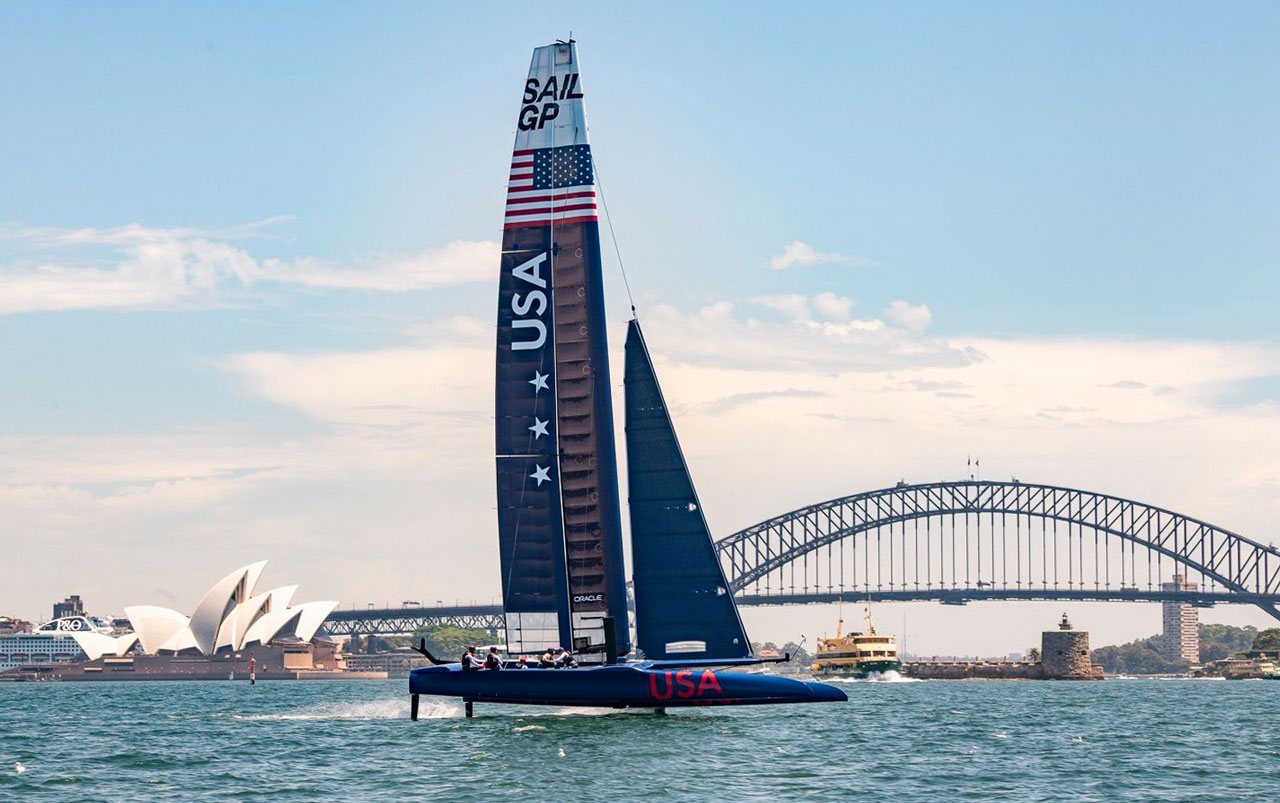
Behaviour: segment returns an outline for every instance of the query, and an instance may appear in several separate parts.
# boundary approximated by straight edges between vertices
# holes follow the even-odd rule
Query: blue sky
[[[119,7],[30,5],[7,8],[2,54],[9,125],[0,130],[0,145],[9,155],[0,219],[46,225],[230,226],[285,213],[291,249],[322,257],[428,248],[447,240],[492,238],[511,114],[502,101],[526,65],[529,43],[575,31],[596,89],[590,101],[596,147],[627,255],[659,283],[680,274],[692,299],[719,297],[737,272],[792,238],[878,260],[886,269],[859,278],[860,298],[929,293],[943,331],[1152,333],[1266,336],[1275,282],[1278,106],[1272,101],[1280,73],[1272,48],[1279,12],[1256,5],[1170,8],[1166,5],[919,6],[909,11],[851,4],[743,11],[740,3],[676,10],[637,4],[597,5],[584,14],[514,13],[500,6],[389,3],[372,10],[308,4]],[[692,276],[662,256],[666,246],[701,268]]]
[[[105,543],[146,544],[166,567],[196,554],[219,565],[262,555],[283,561],[291,543],[346,544],[353,527],[376,523],[393,550],[415,551],[442,520],[467,528],[483,547],[447,595],[491,594],[486,378],[464,369],[482,353],[494,301],[484,255],[497,237],[516,103],[532,46],[572,33],[579,40],[595,156],[641,315],[664,325],[649,333],[686,405],[682,434],[714,475],[700,484],[724,531],[806,502],[914,475],[955,476],[965,452],[988,449],[994,466],[1188,509],[1264,539],[1279,484],[1275,307],[1280,295],[1280,62],[1274,46],[1280,10],[1262,4],[800,4],[792,6],[605,4],[522,12],[497,4],[217,4],[28,4],[0,9],[0,357],[0,432],[10,456],[0,470],[14,543],[42,562],[77,550],[114,562],[117,583],[94,579],[91,561],[34,574],[0,603],[35,617],[49,598],[83,587],[117,608],[155,583]],[[738,503],[741,428],[783,432],[769,450],[844,436],[858,450],[883,437],[883,450],[835,477],[813,453],[796,447],[789,482],[768,482],[750,503]],[[914,415],[833,434],[794,423],[877,406],[876,393],[907,381],[963,384],[972,401],[933,398]],[[411,595],[422,576],[336,549],[345,572],[303,558],[302,579],[344,600],[385,585]],[[714,384],[780,390],[810,393],[740,411],[726,430]],[[627,314],[614,260],[606,264],[613,321]],[[161,591],[185,599],[206,575],[193,567]],[[436,484],[448,447],[472,461]],[[793,242],[812,258],[771,268]],[[476,489],[463,513],[452,484]]]

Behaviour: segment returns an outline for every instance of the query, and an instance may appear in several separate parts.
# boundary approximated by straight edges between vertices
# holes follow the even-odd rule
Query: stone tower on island
[[[1044,676],[1049,679],[1092,679],[1100,676],[1100,668],[1093,666],[1089,644],[1089,632],[1074,630],[1065,612],[1057,630],[1042,632],[1041,660]]]

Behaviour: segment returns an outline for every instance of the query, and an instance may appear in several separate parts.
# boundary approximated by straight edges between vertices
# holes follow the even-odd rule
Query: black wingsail
[[[630,649],[600,252],[594,176],[576,48],[572,41],[536,48],[522,94],[505,207],[496,350],[496,440],[499,535],[508,650],[532,653],[555,643],[597,655],[605,654],[605,620],[613,619],[613,641],[621,655]]]
[[[649,659],[746,658],[752,651],[726,580],[637,321],[629,323],[625,347],[625,416],[637,645]]]

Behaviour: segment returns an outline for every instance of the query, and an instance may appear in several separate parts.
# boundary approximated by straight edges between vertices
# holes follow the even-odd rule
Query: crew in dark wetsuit
[[[462,671],[471,671],[481,669],[483,665],[480,660],[475,654],[476,647],[473,645],[469,645],[463,655],[461,661],[461,665]]]
[[[548,647],[546,651],[539,659],[539,668],[555,668],[555,662],[554,653],[552,647]]]
[[[503,662],[499,654],[497,646],[491,646],[488,654],[484,662],[484,669],[492,671],[496,671],[503,668]]]

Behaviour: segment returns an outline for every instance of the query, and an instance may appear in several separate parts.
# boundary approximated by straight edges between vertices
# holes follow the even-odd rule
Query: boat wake
[[[404,699],[386,699],[361,702],[336,702],[314,706],[295,713],[280,713],[233,715],[233,718],[249,721],[332,720],[360,720],[409,719],[409,702]],[[463,708],[461,704],[440,698],[423,697],[420,703],[419,719],[443,719],[463,716]]]
[[[918,678],[906,677],[895,671],[880,673],[871,673],[866,678],[840,677],[822,677],[822,682],[845,683],[912,683],[923,682]]]

